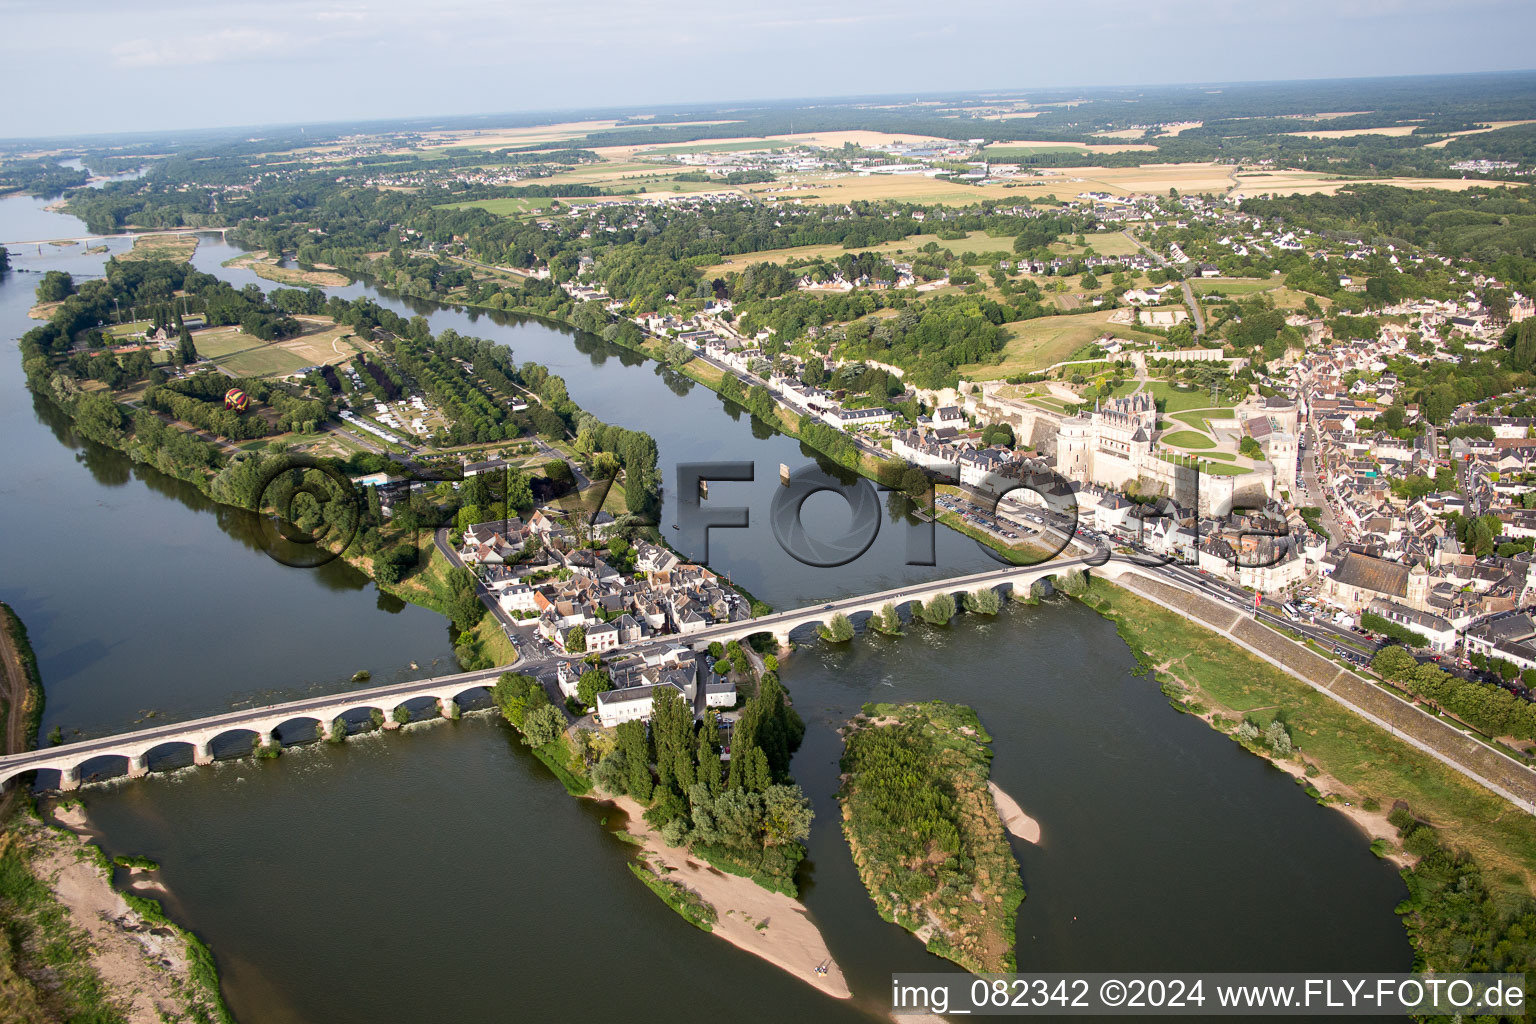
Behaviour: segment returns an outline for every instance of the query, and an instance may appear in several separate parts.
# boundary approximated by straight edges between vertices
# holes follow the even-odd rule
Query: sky
[[[779,0],[769,3],[734,0],[267,0],[261,3],[214,0],[0,0],[0,57],[12,101],[0,109],[0,138],[171,129],[852,95],[1430,74],[1531,69],[1536,6],[1531,0],[1024,0],[887,0],[856,4]]]

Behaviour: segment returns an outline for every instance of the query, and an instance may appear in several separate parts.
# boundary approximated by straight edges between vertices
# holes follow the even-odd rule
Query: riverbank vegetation
[[[35,748],[44,706],[44,693],[36,657],[23,622],[8,604],[0,601],[0,628],[4,634],[0,649],[7,684],[0,696],[0,735],[5,736],[5,753],[18,753]]]
[[[1146,670],[1153,669],[1178,708],[1199,715],[1255,753],[1271,758],[1310,786],[1319,802],[1344,810],[1371,835],[1411,863],[1402,872],[1412,895],[1401,911],[1420,967],[1440,971],[1493,969],[1479,951],[1493,949],[1507,938],[1513,944],[1498,954],[1506,964],[1522,948],[1527,960],[1518,970],[1536,971],[1523,937],[1536,889],[1536,818],[1512,810],[1504,800],[1344,708],[1312,688],[1199,625],[1121,587],[1093,579],[1081,600],[1111,620]],[[1410,807],[1413,821],[1434,827],[1427,836],[1395,814],[1390,825],[1379,808]]]
[[[642,722],[623,722],[612,734],[583,732],[580,737],[593,782],[605,793],[629,796],[645,807],[644,818],[669,846],[685,846],[720,869],[750,878],[766,889],[796,896],[795,870],[805,854],[803,840],[809,833],[812,809],[789,773],[790,758],[805,730],[774,670],[765,669],[756,681],[756,691],[744,704],[729,735],[730,758],[725,759],[725,741],[713,711],[696,724],[691,710],[674,687],[657,688],[649,731]]]
[[[1009,972],[1015,968],[1015,918],[1025,892],[990,789],[990,740],[974,711],[965,706],[934,701],[925,703],[868,705],[845,729],[844,782],[839,797],[843,811],[843,828],[860,876],[883,918],[898,923],[925,941],[930,950],[974,972]]]

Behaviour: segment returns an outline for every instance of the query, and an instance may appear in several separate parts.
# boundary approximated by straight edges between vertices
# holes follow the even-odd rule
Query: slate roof
[[[1332,579],[1337,583],[1375,592],[1400,597],[1406,597],[1409,568],[1405,565],[1351,552],[1339,564],[1332,574]]]

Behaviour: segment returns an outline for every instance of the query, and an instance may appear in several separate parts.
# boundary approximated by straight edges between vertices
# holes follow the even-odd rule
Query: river
[[[783,676],[809,726],[793,768],[817,808],[804,896],[856,994],[843,1004],[685,924],[628,875],[629,848],[605,833],[600,806],[571,799],[490,715],[291,751],[273,762],[234,761],[82,790],[90,820],[110,853],[141,853],[161,862],[168,910],[215,948],[231,1008],[246,1022],[575,1019],[856,1021],[880,1014],[891,970],[945,969],[902,931],[879,920],[855,875],[837,824],[837,726],[867,700],[948,698],[973,704],[994,738],[994,776],[1044,828],[1040,847],[1018,846],[1028,898],[1019,915],[1020,969],[1407,969],[1411,952],[1393,910],[1405,887],[1345,818],[1318,807],[1287,777],[1190,717],[1173,712],[1104,619],[1066,600],[938,630],[916,626],[905,639],[862,638],[840,649],[811,642],[786,661]],[[317,572],[282,567],[257,550],[240,513],[211,508],[193,491],[80,441],[24,388],[15,355],[0,362],[0,421],[11,444],[0,525],[9,541],[1,591],[30,627],[49,694],[44,726],[94,733],[134,727],[147,713],[187,717],[273,696],[347,687],[351,672],[368,667],[376,680],[440,670],[452,657],[442,617],[385,601],[345,566]],[[809,461],[795,441],[767,434],[705,389],[665,376],[632,354],[548,325],[428,308],[355,284],[336,291],[427,314],[432,324],[495,339],[565,376],[574,400],[601,417],[655,435],[671,500],[677,462],[742,458],[758,465],[755,484],[712,484],[710,501],[750,507],[752,528],[711,532],[710,562],[777,607],[993,565],[970,541],[939,528],[936,566],[905,566],[909,525],[889,518],[867,554],[839,570],[809,569],[781,553],[766,522],[780,464]],[[47,246],[15,255],[18,269],[0,283],[0,321],[12,336],[24,332],[37,270],[99,273],[103,257]],[[14,224],[46,227],[24,196],[0,200],[0,237],[18,237]],[[240,286],[256,276],[219,266],[234,250],[206,237],[194,262]],[[815,514],[847,520],[837,499],[822,495]],[[52,221],[52,237],[79,233]]]

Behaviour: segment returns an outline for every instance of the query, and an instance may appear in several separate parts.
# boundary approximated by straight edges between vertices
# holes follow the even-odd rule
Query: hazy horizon
[[[286,0],[263,6],[157,0],[129,8],[94,0],[63,7],[20,0],[0,0],[10,30],[0,45],[16,80],[36,85],[0,119],[0,138],[18,138],[466,116],[553,114],[606,108],[780,102],[829,97],[1219,84],[1513,72],[1531,69],[1525,41],[1536,28],[1536,5],[1510,0],[1472,0],[1455,6],[1418,0],[1277,0],[1269,5],[1213,9],[1192,0],[1132,3],[1114,0],[1073,11],[1030,8],[1019,2],[953,12],[906,0],[894,0],[876,11],[829,15],[824,5],[791,0],[769,11],[732,9],[691,0],[659,4],[594,0],[554,9],[521,1],[453,0],[427,11],[401,0],[332,3],[314,7]]]

